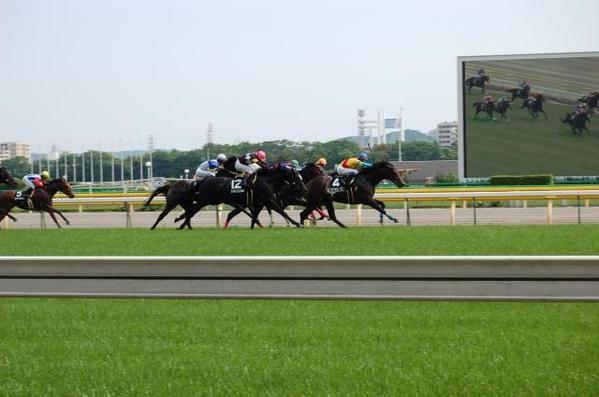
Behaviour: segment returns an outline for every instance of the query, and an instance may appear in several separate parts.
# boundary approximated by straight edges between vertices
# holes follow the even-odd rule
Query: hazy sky
[[[145,146],[149,133],[154,135],[157,147],[188,149],[205,143],[207,124],[213,122],[215,142],[256,141],[285,138],[295,140],[328,140],[356,133],[356,110],[362,106],[373,118],[378,107],[393,117],[404,106],[407,128],[429,131],[440,121],[457,119],[456,56],[465,55],[599,51],[598,23],[599,0],[562,1],[474,1],[232,0],[195,1],[173,0],[0,0],[0,141],[20,140],[31,143],[33,151],[47,150],[53,143],[66,150],[79,150],[83,147],[124,148]]]

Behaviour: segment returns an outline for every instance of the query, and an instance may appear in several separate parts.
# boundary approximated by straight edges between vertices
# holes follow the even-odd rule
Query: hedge
[[[554,176],[549,174],[544,174],[542,175],[499,175],[490,177],[490,184],[493,185],[552,185],[554,181]]]

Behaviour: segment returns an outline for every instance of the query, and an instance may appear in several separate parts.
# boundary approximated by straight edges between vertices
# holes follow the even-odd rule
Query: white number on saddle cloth
[[[335,177],[331,182],[331,184],[328,190],[331,193],[335,193],[340,192],[345,190],[344,186],[341,184],[341,180],[340,177]]]
[[[245,191],[246,190],[241,187],[242,179],[236,179],[238,178],[231,180],[231,193],[240,193]]]

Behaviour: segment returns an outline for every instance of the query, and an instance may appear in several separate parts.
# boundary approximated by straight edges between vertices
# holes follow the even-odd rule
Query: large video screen
[[[466,178],[488,177],[494,175],[552,174],[556,176],[598,176],[599,170],[599,53],[559,54],[457,58],[461,76],[461,105],[460,175]]]

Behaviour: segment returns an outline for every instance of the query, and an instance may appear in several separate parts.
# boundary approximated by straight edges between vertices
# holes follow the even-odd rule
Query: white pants
[[[344,176],[353,176],[358,174],[360,172],[356,169],[350,168],[341,167],[343,166],[339,165],[336,167],[336,171],[339,175]]]
[[[252,174],[256,172],[260,167],[259,165],[255,163],[251,163],[248,165],[246,165],[242,163],[237,158],[235,165],[235,169],[240,172]]]
[[[216,173],[214,172],[202,170],[198,168],[195,173],[195,175],[197,178],[214,177],[216,176]]]
[[[35,188],[35,186],[26,176],[25,178],[24,176],[23,181],[25,184],[27,188]]]

